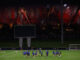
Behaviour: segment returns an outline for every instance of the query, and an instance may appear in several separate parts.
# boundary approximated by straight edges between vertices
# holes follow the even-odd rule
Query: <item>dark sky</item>
[[[0,6],[19,6],[24,5],[22,6],[29,5],[41,5],[52,4],[50,5],[56,4],[60,4],[60,1],[62,0],[0,0]],[[80,0],[63,0],[63,3],[66,3],[74,5],[79,5],[80,4]]]

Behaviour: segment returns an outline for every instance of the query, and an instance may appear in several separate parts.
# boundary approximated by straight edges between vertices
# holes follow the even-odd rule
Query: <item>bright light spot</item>
[[[11,23],[9,25],[11,29],[13,27],[13,23]]]
[[[64,4],[64,7],[68,6],[66,5],[68,4]]]
[[[67,31],[73,31],[73,29],[69,28],[64,29]]]
[[[67,9],[71,8],[69,7],[68,5]]]

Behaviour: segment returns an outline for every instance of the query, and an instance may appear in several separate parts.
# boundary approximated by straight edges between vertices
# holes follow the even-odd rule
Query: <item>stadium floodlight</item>
[[[69,44],[69,50],[80,50],[80,44]]]
[[[68,5],[67,9],[71,8],[69,7]]]
[[[64,7],[68,6],[66,5],[68,4],[64,4]]]

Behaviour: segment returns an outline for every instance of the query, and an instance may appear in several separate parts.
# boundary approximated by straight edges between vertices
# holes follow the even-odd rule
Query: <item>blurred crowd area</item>
[[[35,6],[21,7],[14,7],[0,8],[0,24],[48,24],[53,25],[58,24],[58,26],[61,22],[61,6],[52,6],[46,5],[48,6]],[[78,6],[67,6],[66,3],[63,7],[63,20],[64,24],[68,24],[66,25],[73,24],[79,24],[80,26],[80,9],[78,9]]]
[[[47,40],[48,38],[51,39],[49,38],[56,40],[56,41],[59,40],[60,42],[61,37],[61,6],[57,5],[53,6],[46,5],[48,6],[36,6],[20,7],[15,7],[11,8],[13,7],[1,8],[0,11],[0,39],[3,40],[7,40],[5,39],[9,40],[13,40],[14,38],[14,31],[13,33],[14,29],[13,26],[16,25],[21,25],[32,24],[36,24],[37,38],[44,40]],[[62,16],[63,15],[62,19],[63,17],[62,21],[63,19],[63,24],[64,34],[64,38],[66,41],[71,40],[79,40],[80,38],[79,39],[80,31],[80,27],[79,29],[80,25],[80,8],[77,6],[72,6],[64,4],[63,7],[63,12]]]
[[[33,6],[19,7],[6,7],[0,8],[0,29],[2,28],[4,29],[0,30],[1,31],[5,31],[3,32],[10,31],[6,29],[11,29],[11,31],[12,31],[11,27],[12,29],[14,25],[21,25],[32,24],[36,24],[37,28],[37,34],[41,35],[42,36],[50,34],[50,38],[52,34],[52,38],[53,37],[57,36],[54,34],[59,34],[59,38],[60,37],[61,31],[61,20],[63,20],[63,24],[64,30],[65,31],[72,31],[72,33],[70,32],[71,34],[75,31],[77,31],[78,34],[80,30],[79,26],[80,28],[80,8],[77,6],[72,6],[65,4],[64,3],[63,7],[62,7],[58,5],[50,6],[51,5],[43,6]],[[64,9],[62,10],[63,14],[62,13],[63,17],[61,19],[61,9]]]

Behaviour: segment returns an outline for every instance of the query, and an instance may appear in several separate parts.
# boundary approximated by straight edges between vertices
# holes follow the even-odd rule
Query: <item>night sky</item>
[[[49,4],[53,5],[56,4],[60,4],[60,1],[62,0],[0,0],[0,6],[19,6],[32,5],[44,5]],[[65,3],[73,5],[79,5],[80,0],[63,0],[63,3]]]

